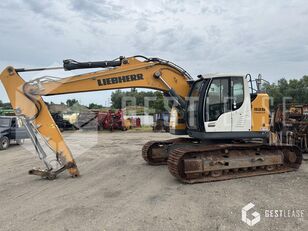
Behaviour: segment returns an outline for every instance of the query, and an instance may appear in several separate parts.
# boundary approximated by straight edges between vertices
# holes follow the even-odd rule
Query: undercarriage
[[[272,145],[260,143],[247,142],[239,143],[211,143],[191,138],[180,138],[163,141],[151,141],[145,144],[142,151],[143,158],[151,165],[158,165],[167,164],[170,173],[180,181],[186,183],[197,183],[218,181],[246,177],[271,174],[288,172],[297,170],[300,166],[302,161],[302,153],[296,146],[288,145]]]

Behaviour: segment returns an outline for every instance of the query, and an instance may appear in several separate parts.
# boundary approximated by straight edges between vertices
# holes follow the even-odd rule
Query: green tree
[[[79,104],[78,100],[74,99],[69,99],[66,101],[66,105],[70,107],[74,105],[75,104]]]
[[[146,91],[148,92],[142,91],[138,92],[134,87],[131,91],[124,92],[120,90],[113,91],[111,96],[112,108],[116,109],[120,109],[122,106],[122,101],[123,97],[134,97],[136,100],[136,105],[134,105],[135,106],[145,106],[145,98],[148,97],[154,98],[151,100],[150,98],[149,103],[149,108],[150,110],[154,110],[156,112],[161,112],[165,111],[164,104],[164,99],[163,94],[159,91],[154,91],[156,92],[150,91]],[[126,106],[133,106],[134,103],[130,102],[126,102]]]
[[[5,109],[12,109],[11,103],[7,103],[9,102],[5,103],[2,103],[2,108]]]
[[[89,109],[99,109],[103,108],[103,106],[98,104],[92,103],[89,104]]]
[[[263,86],[265,90],[273,99],[274,106],[277,106],[279,104],[283,103],[284,96],[285,97],[289,97],[292,99],[287,99],[288,104],[289,103],[296,103],[301,104],[308,103],[308,76],[304,76],[300,79],[293,79],[287,80],[283,78],[277,81],[279,82],[275,83],[269,84],[264,84]]]
[[[166,111],[165,106],[165,102],[164,97],[162,93],[158,91],[154,92],[154,94],[157,99],[157,100],[153,102],[153,108],[155,109],[156,113],[164,112]]]
[[[123,92],[120,90],[115,90],[117,91],[113,91],[111,95],[112,108],[119,109],[121,108],[121,102],[123,95],[124,97],[124,92]]]

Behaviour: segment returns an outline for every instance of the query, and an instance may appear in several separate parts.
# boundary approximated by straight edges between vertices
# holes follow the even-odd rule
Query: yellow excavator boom
[[[41,96],[57,95],[62,94],[128,88],[148,88],[162,91],[173,97],[178,103],[183,106],[184,99],[188,95],[190,87],[189,83],[190,77],[184,70],[166,61],[159,59],[146,59],[141,61],[136,57],[125,58],[121,57],[117,62],[107,63],[111,61],[90,63],[78,63],[72,60],[68,60],[64,61],[64,69],[70,70],[91,67],[111,67],[113,68],[64,78],[41,77],[26,83],[19,74],[27,69],[16,69],[13,67],[8,67],[1,73],[0,77],[16,115],[22,118],[32,141],[40,157],[45,163],[47,170],[42,170],[38,169],[30,170],[30,174],[38,175],[52,179],[60,172],[67,169],[72,176],[79,176],[79,172],[76,163],[70,150],[66,144],[61,133],[58,128]],[[47,160],[45,151],[40,143],[40,137],[55,154],[58,161],[61,167],[55,170]],[[33,69],[28,71],[43,70],[47,69]]]

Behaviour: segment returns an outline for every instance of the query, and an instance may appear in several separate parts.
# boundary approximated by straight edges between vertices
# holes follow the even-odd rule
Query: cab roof
[[[210,74],[206,74],[198,75],[199,78],[207,79],[212,78],[227,77],[245,77],[246,75],[247,74],[242,74],[238,73],[240,74],[232,73],[208,73]]]

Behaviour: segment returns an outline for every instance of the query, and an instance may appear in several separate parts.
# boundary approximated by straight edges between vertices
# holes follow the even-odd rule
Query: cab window
[[[238,110],[236,109],[240,108],[243,103],[244,99],[244,93],[243,78],[239,77],[233,77],[232,80],[232,87],[233,103],[232,108],[233,106],[233,110]]]
[[[14,118],[12,118],[11,123],[11,127],[15,128],[16,126],[16,119]]]
[[[203,81],[198,81],[197,83],[196,81],[190,94],[190,96],[188,102],[188,114],[189,112],[188,120],[188,124],[191,129],[197,129],[198,113],[198,109],[200,96],[201,88],[202,90]]]
[[[229,79],[227,78],[216,78],[218,79],[213,79],[208,91],[207,98],[207,108],[206,112],[207,116],[207,121],[216,121],[219,117],[220,115],[229,111],[230,111],[230,88]]]

